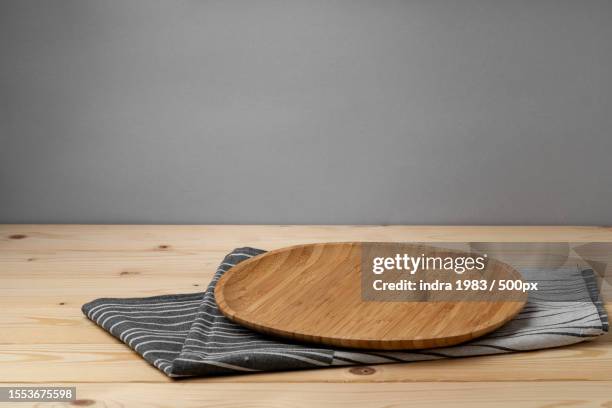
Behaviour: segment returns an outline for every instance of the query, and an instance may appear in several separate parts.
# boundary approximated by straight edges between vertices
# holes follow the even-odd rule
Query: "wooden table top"
[[[0,385],[76,385],[80,404],[91,406],[160,406],[176,407],[257,405],[269,407],[344,406],[384,407],[389,406],[541,407],[562,406],[612,406],[612,341],[610,334],[591,342],[563,348],[505,355],[367,367],[355,367],[172,381],[83,316],[80,310],[81,304],[98,297],[131,297],[203,291],[224,255],[235,247],[250,246],[269,250],[297,244],[332,241],[539,241],[612,242],[612,227],[464,227],[394,226],[165,226],[0,225]],[[612,310],[608,299],[607,310]]]

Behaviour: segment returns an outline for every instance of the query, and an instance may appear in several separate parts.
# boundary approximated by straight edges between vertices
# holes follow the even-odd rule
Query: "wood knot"
[[[23,234],[14,234],[9,236],[10,239],[14,239],[17,240],[26,238],[27,236]]]
[[[166,250],[170,248],[170,246],[165,244],[161,245],[158,245],[158,247],[156,247],[160,250]]]
[[[193,284],[194,287],[198,287],[201,285],[197,284]]]
[[[95,401],[90,399],[76,399],[78,400],[71,401],[70,404],[76,406],[87,406],[95,404]]]
[[[66,304],[65,302],[60,302],[57,304],[62,306]]]
[[[141,273],[137,271],[122,271],[118,274],[121,276],[133,275],[137,275]]]
[[[27,261],[30,262],[31,262],[36,260],[36,258],[32,257],[30,258],[28,258]]]
[[[363,366],[359,367],[353,367],[349,369],[350,374],[361,375],[371,375],[375,373],[376,371],[374,368],[366,366]]]

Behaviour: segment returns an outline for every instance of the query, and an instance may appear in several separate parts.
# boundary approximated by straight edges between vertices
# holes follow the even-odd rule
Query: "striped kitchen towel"
[[[520,314],[501,328],[479,339],[452,347],[413,351],[368,351],[340,349],[295,343],[259,334],[230,321],[223,316],[215,304],[214,289],[219,278],[234,265],[266,251],[250,248],[239,248],[226,256],[205,292],[198,293],[126,299],[106,298],[98,299],[84,305],[82,309],[87,317],[130,347],[147,361],[170,377],[209,376],[256,372],[316,368],[351,365],[422,361],[452,357],[463,357],[523,351],[568,345],[602,335],[608,331],[607,315],[599,299],[596,281],[592,270],[569,269],[562,272],[562,279],[557,274],[550,285],[540,283],[538,298],[532,296]],[[547,294],[566,294],[561,300],[546,298]],[[522,270],[525,279],[529,281],[529,271]]]

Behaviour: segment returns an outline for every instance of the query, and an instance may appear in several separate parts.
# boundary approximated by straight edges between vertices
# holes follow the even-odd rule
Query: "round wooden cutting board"
[[[297,246],[271,251],[237,264],[222,276],[215,289],[216,300],[222,313],[231,320],[261,333],[279,336],[298,341],[353,348],[397,350],[402,349],[418,349],[449,346],[479,337],[501,326],[517,314],[525,304],[527,296],[506,301],[365,301],[362,296],[361,257],[363,243],[324,243]],[[499,279],[521,280],[520,274],[507,264],[489,258],[487,267]]]

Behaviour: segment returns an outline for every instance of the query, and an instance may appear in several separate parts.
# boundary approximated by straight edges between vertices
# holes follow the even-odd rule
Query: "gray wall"
[[[612,224],[612,1],[567,0],[269,1],[156,1],[146,0],[46,1],[0,0],[0,222],[157,223],[289,223]]]

